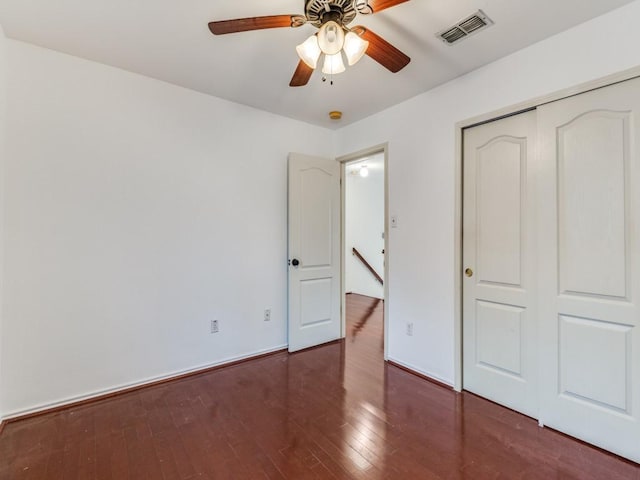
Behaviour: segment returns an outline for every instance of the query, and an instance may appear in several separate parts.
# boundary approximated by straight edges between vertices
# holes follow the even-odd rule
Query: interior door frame
[[[463,371],[462,302],[463,260],[462,256],[463,186],[463,130],[469,128],[534,109],[542,105],[635,78],[640,76],[640,67],[635,67],[630,69],[557,91],[548,95],[538,97],[461,121],[455,124],[455,186],[454,237],[455,241],[454,252],[454,391],[461,392],[463,388]],[[385,339],[385,359],[386,357],[386,337]]]
[[[342,337],[346,338],[346,307],[345,303],[346,297],[345,267],[346,227],[345,221],[346,199],[346,165],[351,162],[376,154],[382,153],[384,158],[384,269],[383,276],[384,280],[383,287],[383,312],[384,360],[388,361],[388,334],[389,330],[388,326],[389,310],[388,296],[389,288],[389,250],[388,246],[389,218],[388,198],[389,200],[388,175],[388,143],[381,144],[339,157],[336,159],[341,165],[341,278],[341,311]]]

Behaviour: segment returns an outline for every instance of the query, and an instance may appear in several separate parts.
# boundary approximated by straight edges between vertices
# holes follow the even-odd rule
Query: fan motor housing
[[[322,26],[326,21],[333,20],[343,25],[347,25],[355,19],[357,12],[353,0],[305,0],[305,12],[308,22],[318,27]],[[326,7],[329,7],[328,12]]]

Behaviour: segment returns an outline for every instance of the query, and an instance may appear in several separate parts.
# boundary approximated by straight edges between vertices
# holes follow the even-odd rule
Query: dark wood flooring
[[[75,408],[8,424],[0,439],[0,479],[72,479],[235,479],[573,479],[640,480],[640,467],[547,429],[539,429],[537,422],[468,393],[458,394],[382,362],[382,302],[349,294],[347,310],[349,321],[346,340],[292,355],[282,353]]]

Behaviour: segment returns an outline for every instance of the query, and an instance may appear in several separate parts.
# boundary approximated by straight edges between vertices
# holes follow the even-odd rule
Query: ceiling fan
[[[209,22],[209,29],[215,35],[220,35],[255,30],[286,27],[297,28],[309,23],[320,30],[296,47],[300,60],[290,83],[292,87],[303,86],[307,84],[322,55],[324,55],[323,73],[331,75],[345,71],[344,58],[351,67],[366,54],[392,72],[396,73],[405,67],[410,61],[409,57],[385,40],[364,26],[347,27],[359,14],[373,14],[410,0],[304,0],[305,15],[291,14],[255,17]]]

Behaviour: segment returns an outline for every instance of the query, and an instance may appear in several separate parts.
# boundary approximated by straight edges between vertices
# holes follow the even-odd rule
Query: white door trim
[[[467,119],[455,124],[455,181],[454,234],[455,243],[454,250],[454,390],[460,392],[463,384],[462,365],[463,346],[462,341],[462,230],[462,197],[463,193],[462,182],[463,170],[462,166],[463,156],[462,132],[466,128],[523,112],[545,104],[635,78],[640,76],[640,66],[571,87],[546,95]],[[386,355],[386,337],[385,339],[385,359]]]
[[[342,338],[346,337],[345,286],[345,234],[346,230],[345,225],[345,208],[346,164],[352,161],[383,152],[384,158],[384,275],[383,294],[384,306],[383,313],[384,317],[383,321],[384,341],[384,360],[388,361],[388,334],[389,330],[388,326],[389,312],[388,294],[389,288],[389,262],[388,233],[389,229],[388,212],[388,200],[389,196],[388,187],[388,142],[339,157],[336,160],[341,163],[341,250],[342,254],[341,263],[341,299],[342,305],[341,309],[342,321]]]

